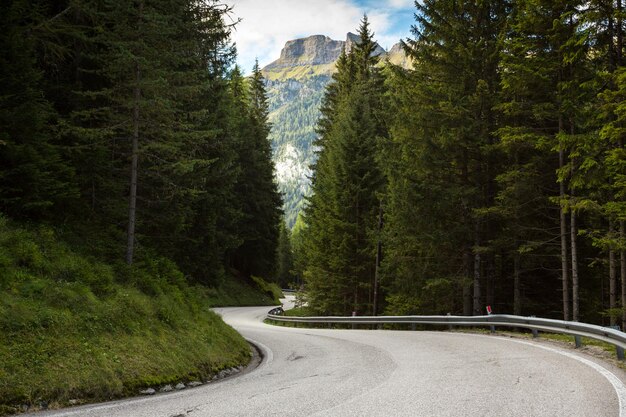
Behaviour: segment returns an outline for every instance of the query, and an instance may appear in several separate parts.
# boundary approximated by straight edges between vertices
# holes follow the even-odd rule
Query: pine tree
[[[279,233],[279,241],[277,251],[277,265],[276,280],[281,287],[282,288],[287,288],[293,284],[295,284],[293,252],[291,241],[291,232],[288,228],[283,220],[281,223]]]
[[[326,93],[319,128],[320,137],[316,144],[321,147],[312,184],[313,194],[309,201],[305,219],[307,224],[305,242],[307,261],[304,273],[310,305],[317,311],[329,314],[367,313],[372,311],[374,290],[376,241],[374,235],[378,222],[379,197],[384,185],[384,178],[378,166],[377,156],[380,139],[386,135],[386,128],[381,122],[381,114],[383,95],[382,77],[375,66],[378,60],[372,53],[376,47],[365,16],[359,29],[360,41],[349,54],[343,53],[338,62],[336,74]]]
[[[270,127],[267,119],[268,111],[264,80],[257,62],[245,93],[247,102],[242,117],[242,135],[239,139],[238,162],[241,171],[237,183],[236,188],[243,215],[239,225],[239,236],[242,243],[234,252],[231,263],[234,268],[247,276],[254,275],[270,278],[275,274],[275,258],[278,244],[282,202],[274,178],[274,169],[271,157],[271,148],[268,138]]]

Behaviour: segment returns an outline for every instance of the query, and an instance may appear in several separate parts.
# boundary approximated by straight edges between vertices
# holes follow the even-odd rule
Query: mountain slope
[[[343,49],[349,52],[354,44],[359,42],[359,36],[348,32],[345,41],[338,41],[322,35],[316,35],[305,38],[288,41],[281,52],[280,58],[266,66],[262,71],[267,83],[272,130],[270,136],[273,148],[279,190],[283,193],[286,223],[289,227],[293,226],[310,190],[310,167],[315,161],[316,154],[313,144],[316,137],[315,127],[320,114],[319,110],[323,97],[326,85],[330,82],[335,71],[335,64]],[[374,54],[387,59],[392,63],[407,68],[410,64],[399,43],[392,47],[388,53],[379,45]]]

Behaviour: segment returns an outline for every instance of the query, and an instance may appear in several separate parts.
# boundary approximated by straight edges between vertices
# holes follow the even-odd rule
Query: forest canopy
[[[402,44],[414,67],[408,70],[389,64],[381,70],[369,53],[375,40],[366,17],[359,28],[360,45],[339,60],[333,82],[327,87],[318,128],[319,151],[297,259],[304,276],[310,308],[318,314],[485,314],[486,304],[499,313],[527,314],[609,324],[626,323],[626,233],[624,123],[625,78],[623,3],[530,0],[473,2],[449,0],[417,1],[412,36]]]

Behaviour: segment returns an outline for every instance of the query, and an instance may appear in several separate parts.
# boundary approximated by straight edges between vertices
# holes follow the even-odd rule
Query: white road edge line
[[[245,338],[245,340],[254,345],[261,350],[263,356],[260,364],[257,368],[253,370],[253,372],[264,368],[268,366],[273,360],[273,353],[271,349],[265,345],[253,339]]]
[[[502,339],[505,340],[542,349],[548,351],[576,360],[590,367],[598,372],[606,378],[613,387],[617,395],[619,406],[619,417],[626,417],[626,387],[618,377],[610,371],[602,366],[594,362],[569,352],[525,341],[510,339]]]

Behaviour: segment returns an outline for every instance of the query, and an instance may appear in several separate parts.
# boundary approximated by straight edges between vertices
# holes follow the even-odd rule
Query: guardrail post
[[[415,331],[416,329],[416,323],[411,323],[411,327],[410,325],[412,331]]]
[[[453,330],[453,326],[450,324],[448,327],[449,331],[452,331]],[[449,312],[448,311],[447,316],[451,316],[451,313]]]
[[[537,329],[531,329],[532,335],[533,338],[537,338],[539,337],[539,333]],[[536,316],[532,315],[533,316],[529,316],[532,318],[536,318]]]
[[[582,340],[581,336],[577,335],[574,336],[575,343],[575,347],[577,348],[581,348],[582,346]]]
[[[618,361],[619,360],[624,360],[624,349],[621,347],[617,345],[615,345],[616,349],[616,353]],[[612,326],[607,326],[610,328],[614,330],[621,331],[621,329],[619,325],[614,325]]]

